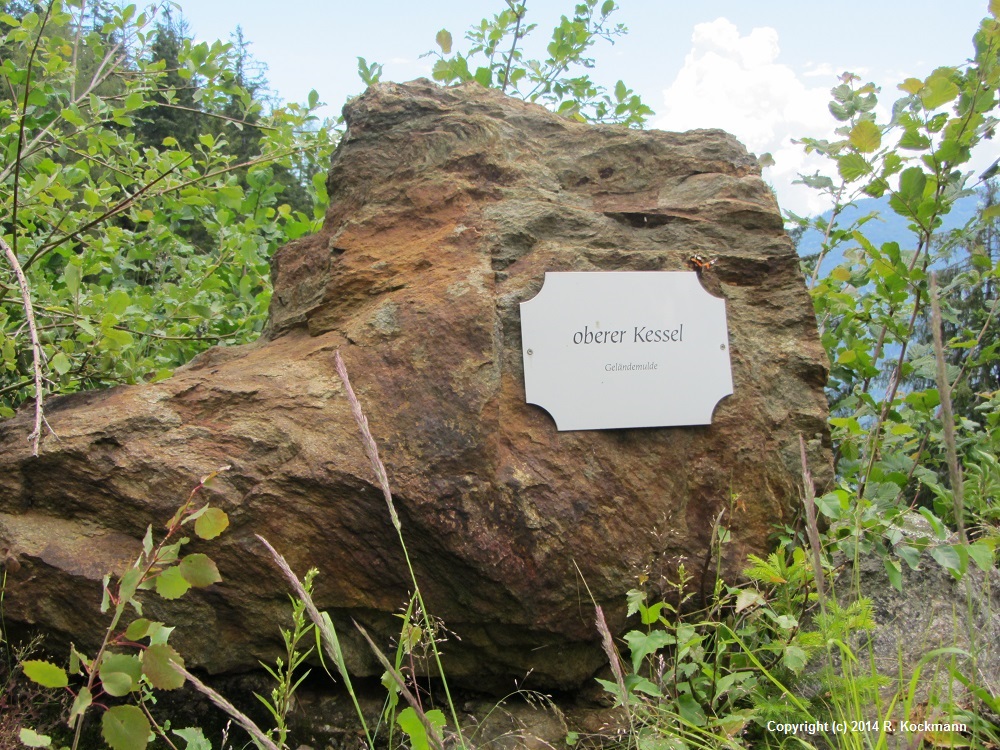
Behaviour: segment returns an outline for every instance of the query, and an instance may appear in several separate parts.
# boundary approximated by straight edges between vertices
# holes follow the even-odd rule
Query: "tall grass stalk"
[[[218,707],[227,713],[238,724],[252,736],[258,745],[266,750],[284,750],[276,745],[251,719],[241,712],[231,703],[215,690],[200,681],[183,667],[176,663],[171,663],[172,667],[188,681],[197,690],[205,695]]]
[[[385,501],[402,550],[426,631],[436,667],[451,715],[460,746],[466,747],[455,705],[441,661],[441,656],[434,637],[435,627],[424,601],[406,545],[402,532],[401,523],[395,508],[385,467],[379,456],[378,449],[359,401],[352,388],[346,368],[338,350],[334,356],[336,370],[343,383],[353,416],[360,430],[365,450],[384,495]]]

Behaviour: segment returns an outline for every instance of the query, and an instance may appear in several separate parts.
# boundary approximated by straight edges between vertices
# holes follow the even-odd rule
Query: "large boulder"
[[[5,618],[47,630],[56,639],[93,642],[102,630],[99,578],[135,555],[147,524],[161,528],[203,473],[231,464],[206,495],[232,517],[231,531],[204,547],[217,561],[225,582],[172,603],[149,601],[150,612],[180,626],[172,639],[190,664],[214,672],[251,669],[276,650],[278,622],[287,616],[286,587],[253,534],[265,535],[301,573],[318,566],[317,600],[343,627],[349,664],[360,674],[382,673],[348,624],[353,617],[387,642],[409,595],[407,568],[332,362],[340,350],[387,464],[403,529],[428,606],[456,635],[444,648],[449,676],[477,686],[505,685],[533,670],[533,685],[571,689],[588,680],[603,662],[589,592],[621,626],[624,595],[643,571],[656,583],[683,563],[698,584],[716,564],[709,551],[712,525],[722,509],[733,536],[722,570],[736,576],[749,552],[763,553],[775,523],[793,517],[799,496],[798,435],[806,436],[814,475],[829,478],[830,453],[824,392],[827,364],[795,253],[756,160],[728,134],[717,130],[672,133],[580,124],[475,85],[446,88],[421,82],[376,85],[344,110],[348,126],[329,171],[330,206],[322,232],[283,247],[273,258],[274,291],[268,332],[254,345],[209,350],[164,382],[52,399],[46,413],[53,432],[34,459],[25,440],[32,416],[25,411],[0,426],[0,544],[9,564]],[[693,253],[717,260],[703,275],[704,286],[727,302],[735,393],[718,404],[711,426],[559,432],[546,411],[525,403],[518,304],[539,293],[545,271],[686,270]]]

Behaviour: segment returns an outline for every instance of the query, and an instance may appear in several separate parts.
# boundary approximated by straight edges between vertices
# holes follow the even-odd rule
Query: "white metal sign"
[[[542,290],[532,299],[520,305],[526,401],[544,408],[554,419],[559,431],[710,424],[716,403],[733,392],[725,301],[707,293],[694,272],[546,272]]]

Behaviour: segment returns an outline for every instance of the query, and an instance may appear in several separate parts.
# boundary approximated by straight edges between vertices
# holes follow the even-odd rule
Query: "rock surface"
[[[286,590],[253,534],[262,534],[284,553],[299,574],[318,566],[317,599],[342,626],[349,665],[362,674],[383,672],[353,635],[353,617],[388,644],[408,595],[406,567],[332,361],[340,349],[387,464],[405,534],[429,608],[457,635],[444,646],[449,676],[472,686],[506,688],[531,670],[531,686],[573,689],[587,681],[603,663],[587,588],[620,626],[626,592],[644,570],[654,583],[683,562],[699,581],[714,520],[723,508],[734,539],[723,567],[735,576],[748,552],[763,552],[774,523],[791,517],[799,498],[798,434],[807,437],[814,474],[821,485],[831,470],[824,387],[827,365],[795,254],[756,161],[730,136],[718,130],[672,133],[586,126],[471,84],[449,89],[421,81],[376,86],[345,109],[348,127],[328,174],[331,203],[322,232],[283,247],[273,258],[274,292],[268,331],[255,345],[208,351],[164,382],[53,399],[46,414],[59,439],[46,438],[40,457],[32,458],[25,441],[31,415],[24,411],[0,426],[0,549],[12,563],[6,591],[6,618],[88,645],[101,633],[100,577],[134,555],[148,523],[160,528],[204,473],[229,463],[207,496],[231,515],[232,528],[204,549],[216,559],[225,582],[168,604],[150,599],[149,613],[179,627],[172,640],[190,665],[216,672],[252,669],[277,652],[277,624],[287,617]],[[539,292],[545,270],[684,270],[695,253],[717,259],[702,283],[727,301],[735,393],[718,404],[712,426],[559,433],[545,411],[525,403],[517,305]]]
[[[902,593],[890,585],[879,555],[861,556],[856,573],[849,559],[838,577],[838,596],[845,604],[859,594],[872,600],[875,627],[869,638],[860,635],[854,649],[881,674],[891,678],[918,675],[912,685],[908,682],[901,686],[891,683],[889,689],[898,688],[928,717],[939,716],[949,702],[962,707],[975,706],[968,689],[952,675],[949,665],[953,665],[968,681],[995,696],[1000,695],[1000,573],[994,568],[986,574],[970,561],[966,572],[959,580],[926,553],[915,570],[902,564]],[[905,540],[915,544],[956,544],[960,541],[955,533],[943,540],[936,539],[933,528],[922,516],[910,511],[895,525]]]

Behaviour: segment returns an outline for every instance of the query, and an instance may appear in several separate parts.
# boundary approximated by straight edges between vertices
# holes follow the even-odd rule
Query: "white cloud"
[[[776,163],[764,173],[777,191],[781,207],[799,214],[818,213],[828,207],[815,191],[792,183],[799,173],[832,172],[826,159],[804,153],[802,147],[792,143],[792,139],[802,137],[831,138],[836,124],[828,111],[829,89],[836,81],[827,65],[811,64],[809,72],[801,76],[788,66],[777,62],[780,51],[777,31],[769,27],[754,28],[744,37],[735,25],[723,17],[694,27],[691,49],[680,72],[664,93],[665,103],[653,125],[667,130],[685,130],[697,128],[721,128],[732,133],[754,154],[771,153]],[[816,85],[808,87],[802,79],[807,75],[815,77]]]

